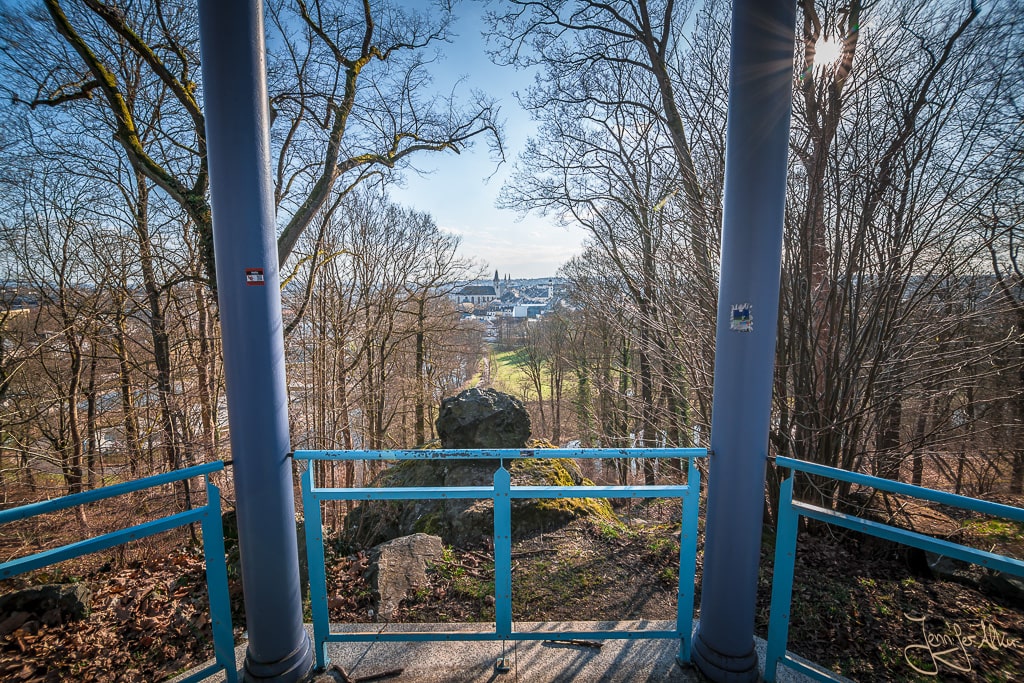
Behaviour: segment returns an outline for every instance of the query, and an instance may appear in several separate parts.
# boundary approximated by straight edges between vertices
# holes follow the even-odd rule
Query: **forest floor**
[[[952,581],[933,578],[902,548],[886,543],[822,529],[800,535],[789,639],[789,650],[858,681],[1024,681],[1024,609],[993,593],[980,570],[963,570]],[[201,554],[188,550],[182,539],[166,537],[164,542],[98,565],[66,563],[59,570],[0,583],[0,593],[42,582],[85,582],[93,591],[93,616],[83,621],[45,625],[37,621],[0,623],[0,681],[161,681],[212,658]],[[653,501],[618,508],[622,524],[585,520],[515,540],[513,548],[513,616],[520,621],[675,619],[679,520],[677,502]],[[401,622],[490,621],[494,615],[492,554],[487,548],[452,549],[429,571],[430,583],[403,602],[393,620]],[[363,574],[368,562],[365,554],[334,556],[327,557],[329,608],[332,622],[371,622],[372,595]],[[1024,555],[1024,529],[1016,524],[961,520],[964,542],[1020,558]],[[774,538],[765,534],[755,631],[763,637],[767,634]],[[238,576],[231,579],[237,642],[242,642],[244,617]],[[701,578],[699,549],[696,584]]]

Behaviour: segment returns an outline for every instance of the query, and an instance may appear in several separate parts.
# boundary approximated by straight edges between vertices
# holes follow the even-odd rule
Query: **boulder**
[[[26,589],[0,596],[0,635],[6,635],[29,621],[37,621],[49,626],[83,619],[89,616],[91,611],[92,591],[86,584],[47,584]]]
[[[523,403],[513,396],[491,389],[471,388],[455,396],[442,400],[436,423],[437,432],[443,448],[452,449],[478,449],[521,448],[525,446],[531,434],[530,417]]]
[[[1024,579],[1001,571],[989,570],[982,578],[982,586],[990,592],[1009,601],[1017,606],[1024,605]]]
[[[379,501],[361,503],[348,517],[341,544],[348,551],[372,546],[387,540],[415,533],[436,534],[447,544],[460,547],[487,545],[493,534],[493,505],[491,500],[456,499],[452,500]],[[553,448],[549,442],[530,439],[530,419],[523,403],[514,397],[495,390],[474,388],[442,401],[436,424],[442,447],[448,449],[527,449]],[[429,461],[404,461],[381,472],[369,485],[376,487],[491,487],[499,461],[495,459],[444,459]],[[605,499],[564,499],[516,500],[512,502],[513,535],[557,528],[578,517],[591,516],[614,519],[614,513]],[[555,486],[581,485],[586,482],[576,462],[568,459],[517,459],[507,464],[514,485]]]
[[[377,621],[390,621],[402,600],[406,598],[409,591],[428,586],[426,571],[428,564],[442,560],[444,547],[439,537],[422,533],[417,533],[391,540],[374,547],[370,552],[370,565],[365,573],[372,586]]]
[[[958,578],[958,574],[962,573],[966,569],[970,568],[970,564],[950,557],[927,551],[923,551],[928,568],[933,575],[938,578],[950,580]]]
[[[348,518],[343,541],[347,551],[372,546],[389,539],[419,532],[437,535],[447,544],[459,547],[487,546],[493,534],[493,505],[490,499],[455,499],[451,500],[380,501],[361,503]],[[449,461],[406,461],[385,470],[370,485],[379,487],[470,486],[491,486],[497,463],[493,460],[470,461],[453,460]],[[559,498],[531,500],[518,498],[512,501],[513,535],[517,537],[531,532],[557,529],[576,518],[590,516],[610,521],[616,518],[606,499]],[[518,459],[507,465],[514,485],[567,486],[591,484],[583,476],[576,462],[569,459]]]

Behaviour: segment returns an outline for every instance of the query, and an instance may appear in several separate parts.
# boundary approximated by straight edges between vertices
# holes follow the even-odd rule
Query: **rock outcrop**
[[[530,417],[523,403],[513,396],[491,389],[472,388],[452,397],[442,400],[436,424],[437,432],[444,449],[478,449],[521,448],[525,446],[531,434]]]
[[[462,547],[488,545],[493,534],[493,505],[491,500],[456,499],[452,500],[380,501],[361,503],[348,518],[341,543],[350,550],[369,547],[409,534],[424,533],[440,536],[446,544]],[[530,419],[526,409],[519,399],[492,389],[470,389],[442,402],[437,423],[443,449],[552,448],[548,442],[529,440]],[[471,460],[404,461],[383,471],[370,485],[378,487],[454,487],[491,486],[499,460],[482,458]],[[614,514],[606,500],[565,498],[561,499],[513,500],[513,535],[558,528],[576,518],[590,515],[613,520]],[[563,459],[518,459],[507,464],[514,485],[555,486],[583,485],[587,483],[574,460]]]
[[[395,615],[397,608],[410,591],[427,587],[428,581],[426,571],[429,564],[440,561],[444,552],[441,538],[422,532],[390,540],[375,547],[370,552],[370,564],[366,573],[372,587],[375,606],[375,616],[378,621],[390,621]]]
[[[69,621],[75,621],[88,617],[91,611],[92,590],[84,584],[47,584],[26,589],[0,596],[0,635],[5,635],[19,628],[27,622],[36,621],[49,626],[57,625]]]

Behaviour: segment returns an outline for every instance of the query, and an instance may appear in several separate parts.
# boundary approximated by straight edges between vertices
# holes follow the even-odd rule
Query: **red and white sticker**
[[[250,286],[264,286],[264,268],[245,268],[246,280],[246,284]]]

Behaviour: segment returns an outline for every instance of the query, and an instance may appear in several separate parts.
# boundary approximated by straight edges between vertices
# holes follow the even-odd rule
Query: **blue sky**
[[[472,88],[481,90],[498,99],[506,126],[506,163],[495,172],[495,163],[489,159],[486,145],[480,144],[460,155],[448,154],[417,159],[417,166],[430,174],[407,173],[405,188],[392,188],[390,192],[395,201],[432,214],[440,228],[462,236],[462,254],[486,262],[492,274],[495,269],[514,278],[545,277],[553,275],[559,266],[579,251],[584,234],[581,228],[560,226],[554,219],[532,215],[520,219],[515,211],[496,209],[494,204],[503,183],[510,173],[517,154],[536,127],[513,97],[513,91],[527,87],[533,77],[529,74],[493,65],[485,54],[486,43],[481,34],[483,8],[479,2],[463,2],[457,5],[456,39],[442,47],[446,58],[433,68],[436,87],[446,91],[460,78],[466,78],[459,90],[467,95]]]

